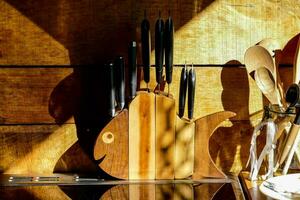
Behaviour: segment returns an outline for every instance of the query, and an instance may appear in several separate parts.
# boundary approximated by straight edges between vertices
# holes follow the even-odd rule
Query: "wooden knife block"
[[[122,179],[186,179],[184,178],[200,179],[205,177],[218,178],[226,178],[225,174],[218,169],[210,157],[209,148],[209,139],[220,123],[229,118],[235,116],[235,113],[227,111],[220,112],[194,120],[181,119],[176,115],[175,100],[162,94],[140,91],[129,105],[129,109],[121,111],[117,116],[113,118],[99,134],[94,147],[94,158],[99,161],[99,167],[112,176]]]

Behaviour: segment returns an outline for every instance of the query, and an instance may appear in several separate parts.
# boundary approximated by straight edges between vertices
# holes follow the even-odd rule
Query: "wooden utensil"
[[[278,84],[278,78],[279,78],[276,65],[274,60],[271,54],[270,55],[271,50],[265,49],[273,46],[268,42],[263,42],[259,44],[265,46],[265,47],[257,45],[249,48],[246,52],[244,57],[245,61],[245,65],[249,74],[254,71],[254,78],[258,86],[264,95],[270,102],[272,104],[277,104],[283,107],[285,104],[280,84]]]
[[[300,112],[297,112],[297,114],[287,137],[287,139],[284,145],[284,147],[280,155],[279,154],[278,160],[276,164],[275,169],[276,169],[284,162],[288,155],[292,147],[300,129]]]

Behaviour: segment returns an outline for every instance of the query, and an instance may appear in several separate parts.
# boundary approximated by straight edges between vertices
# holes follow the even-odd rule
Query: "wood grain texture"
[[[0,124],[47,123],[63,122],[69,119],[78,108],[78,100],[83,96],[80,92],[81,85],[78,76],[73,73],[73,69],[59,68],[30,68],[10,69],[0,69],[0,101],[3,102],[0,106]],[[204,67],[195,68],[197,79],[196,87],[195,106],[194,116],[197,118],[210,114],[224,110],[224,109],[234,111],[237,115],[234,120],[248,120],[263,108],[263,100],[262,95],[254,80],[248,75],[245,68],[233,67],[212,67],[208,66]],[[173,81],[170,87],[170,93],[173,94],[177,108],[178,104],[180,73],[180,68],[175,67],[173,71]],[[292,82],[292,68],[279,68],[285,91]],[[151,67],[151,78],[149,86],[153,89],[155,86],[155,70]],[[141,81],[140,88],[145,87],[144,81]],[[91,88],[85,89],[87,91]]]
[[[139,92],[132,102],[130,103],[129,110],[129,179],[155,179],[155,153],[156,143],[155,139],[156,129],[155,122],[156,118],[155,113],[155,94],[146,92]]]
[[[156,186],[152,184],[139,184],[135,185],[129,185],[129,192],[128,199],[137,200],[142,199],[149,200],[156,199]]]
[[[191,0],[167,1],[163,2],[158,0],[142,1],[127,0],[123,1],[101,1],[94,0],[88,1],[65,1],[61,0],[49,1],[44,0],[24,2],[19,0],[0,0],[0,7],[0,23],[2,28],[0,32],[1,43],[0,47],[1,53],[0,64],[81,64],[102,62],[113,58],[117,54],[127,55],[127,43],[132,39],[138,40],[138,49],[140,53],[140,23],[144,16],[144,9],[147,9],[147,16],[150,22],[152,47],[154,47],[154,25],[158,15],[158,10],[162,10],[162,18],[166,19],[170,8],[175,27],[174,54],[174,63],[194,62],[200,64],[224,64],[232,60],[237,60],[242,63],[244,53],[248,47],[253,45],[265,38],[274,38],[278,40],[281,48],[294,36],[300,31],[299,15],[300,5],[293,0],[271,1],[229,0]],[[150,63],[154,64],[154,55]]]
[[[174,167],[175,145],[175,119],[176,115],[175,108],[175,99],[167,97],[163,95],[157,94],[155,97],[155,123],[156,131],[155,140],[156,144],[155,151],[155,179],[174,179]]]
[[[174,188],[174,195],[173,200],[193,200],[195,199],[194,188],[192,185],[188,184],[176,184]]]
[[[99,162],[99,167],[107,173],[114,177],[122,179],[128,179],[128,173],[129,152],[128,147],[129,149],[129,119],[128,112],[125,108],[124,110],[111,120],[99,134],[95,143],[94,150],[94,159]]]
[[[195,131],[195,161],[193,179],[199,179],[203,177],[223,178],[227,176],[217,168],[215,164],[212,160],[209,151],[209,139],[218,126],[224,121],[229,118],[235,116],[235,113],[227,111],[225,111],[206,116],[196,120],[195,123],[196,130]]]
[[[27,123],[31,124],[38,123],[55,123],[56,121],[55,117],[58,116],[65,115],[64,120],[66,121],[73,116],[70,112],[71,108],[70,108],[76,100],[77,93],[79,89],[77,87],[79,80],[72,76],[72,69],[37,68],[33,69],[19,68],[21,69],[0,69],[0,100],[2,103],[0,107],[0,124],[16,124]],[[65,106],[66,98],[75,97],[71,103],[69,100],[69,106]],[[57,86],[64,89],[57,90]]]
[[[59,187],[60,186],[48,186],[38,187],[32,186],[28,186],[26,187],[9,187],[1,188],[0,193],[1,199],[6,200],[16,199],[33,200],[39,200],[37,199],[46,200],[50,199],[65,200],[71,200],[71,198],[62,191]]]
[[[52,125],[54,126],[0,126],[1,140],[1,146],[4,147],[0,149],[0,168],[3,173],[7,173],[24,174],[28,173],[43,174],[43,173],[48,174],[53,173],[56,163],[62,156],[77,140],[76,133],[76,129],[74,124],[67,124],[62,126]]]
[[[175,179],[181,179],[186,178],[192,176],[192,175],[194,171],[194,142],[195,126],[194,122],[189,121],[186,119],[181,119],[177,116],[176,115],[175,136],[175,159],[174,163],[175,167]]]
[[[117,199],[120,200],[124,200],[128,199],[129,195],[129,186],[127,185],[118,185],[113,187],[107,191],[101,196],[101,200],[113,200]]]

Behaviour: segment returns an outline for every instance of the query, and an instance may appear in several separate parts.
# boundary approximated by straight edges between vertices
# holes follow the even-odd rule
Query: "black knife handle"
[[[166,80],[169,85],[172,81],[173,62],[173,56],[174,36],[174,30],[173,21],[171,17],[170,17],[166,20],[165,27],[165,57],[166,75]]]
[[[150,63],[151,45],[151,40],[150,25],[149,21],[146,19],[144,19],[141,24],[141,31],[142,49],[142,57],[143,65],[144,79],[146,83],[149,83],[150,79]]]
[[[164,49],[164,44],[163,40],[164,34],[164,23],[162,19],[160,18],[156,21],[155,30],[155,57],[156,75],[156,81],[159,85],[162,81],[163,67]]]
[[[128,60],[129,79],[129,94],[131,99],[132,99],[136,96],[137,84],[137,72],[136,55],[136,43],[135,41],[131,41],[129,45]]]
[[[196,79],[196,75],[194,69],[190,69],[189,71],[188,82],[188,118],[191,119],[193,118],[194,106],[195,90]]]
[[[300,103],[300,84],[295,84],[295,83],[291,85],[290,86],[287,91],[285,97],[286,98],[286,102],[290,103],[289,107],[295,107],[293,106],[299,107]]]
[[[182,118],[184,114],[185,104],[186,100],[187,84],[188,72],[186,68],[187,67],[184,67],[181,72],[180,83],[179,100],[179,114],[178,114],[180,118]]]
[[[110,61],[107,65],[108,74],[109,82],[108,80],[109,86],[109,95],[108,110],[109,108],[108,112],[111,117],[114,117],[115,113],[115,85],[114,68],[114,64],[111,62]]]
[[[118,56],[115,60],[115,67],[116,71],[115,74],[116,92],[116,99],[118,108],[123,109],[125,105],[125,62],[123,57],[122,56]]]

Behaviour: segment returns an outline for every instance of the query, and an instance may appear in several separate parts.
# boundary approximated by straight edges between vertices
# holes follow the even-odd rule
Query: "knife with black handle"
[[[118,56],[115,60],[115,68],[116,70],[115,74],[116,92],[116,100],[118,108],[121,110],[124,108],[125,104],[125,62],[123,57],[122,56]]]
[[[144,80],[147,84],[147,90],[148,88],[148,84],[150,80],[150,63],[151,45],[151,39],[150,24],[148,20],[146,18],[146,11],[145,13],[145,17],[141,24],[141,31],[142,49],[142,54],[143,68]]]
[[[171,17],[170,17],[166,20],[165,27],[165,58],[166,76],[166,82],[168,83],[168,87],[170,83],[171,85],[172,80],[173,62],[173,54],[174,38],[173,40],[174,30],[173,21]]]
[[[131,41],[129,45],[128,60],[129,84],[129,94],[131,99],[132,99],[136,96],[137,84],[137,72],[136,55],[136,43],[135,41]]]
[[[192,67],[189,71],[188,80],[188,118],[191,119],[193,118],[194,108],[195,89],[196,80],[196,76],[195,72],[193,68],[193,65]]]
[[[115,85],[114,68],[114,64],[111,62],[109,62],[106,66],[108,71],[108,75],[109,81],[108,80],[109,88],[109,100],[108,105],[109,109],[108,112],[111,117],[114,117],[115,115]]]
[[[156,75],[156,81],[158,85],[158,89],[160,89],[160,85],[162,81],[163,67],[164,49],[164,44],[163,40],[164,34],[164,23],[160,16],[160,12],[159,14],[159,18],[156,22],[155,29],[155,57]]]
[[[180,83],[179,100],[179,112],[178,114],[180,118],[182,118],[184,114],[186,98],[187,87],[188,79],[187,81],[188,76],[188,72],[186,66],[185,64],[185,66],[182,70],[181,72]]]

